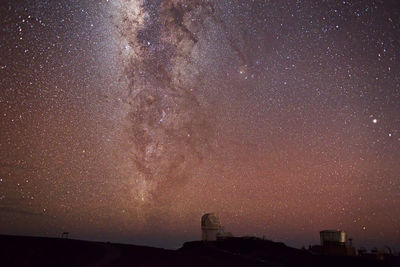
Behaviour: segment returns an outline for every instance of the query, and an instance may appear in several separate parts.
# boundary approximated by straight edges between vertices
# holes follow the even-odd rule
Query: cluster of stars
[[[396,0],[340,1],[194,1],[189,3],[181,0],[95,1],[3,1],[0,5],[2,22],[0,32],[0,228],[12,234],[56,235],[62,231],[75,232],[78,237],[151,244],[156,240],[166,246],[199,237],[198,220],[206,212],[217,212],[226,226],[238,235],[256,234],[297,246],[318,240],[318,230],[343,228],[361,245],[385,245],[398,246],[400,216],[394,212],[399,205],[400,97],[400,5]],[[185,234],[178,239],[167,234],[185,228]],[[374,236],[379,236],[375,244],[367,243]],[[304,236],[292,237],[301,228]]]

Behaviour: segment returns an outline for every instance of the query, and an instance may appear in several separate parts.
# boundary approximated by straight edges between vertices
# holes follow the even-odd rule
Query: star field
[[[389,246],[400,249],[400,213],[396,212],[400,203],[400,19],[399,1],[262,1],[105,0],[101,1],[21,1],[1,2],[0,51],[0,226],[1,234],[17,234],[56,236],[67,230],[75,238],[116,241],[176,248],[184,241],[200,238],[200,216],[208,211],[217,213],[226,229],[236,235],[255,235],[297,246],[318,243],[318,230],[341,229],[346,231],[357,247]]]

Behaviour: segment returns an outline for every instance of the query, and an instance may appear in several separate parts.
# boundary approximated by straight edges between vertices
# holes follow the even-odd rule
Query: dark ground
[[[0,235],[0,266],[189,266],[193,267],[198,266],[353,266],[400,266],[399,257],[391,257],[384,261],[355,257],[335,257],[312,255],[307,251],[291,248],[283,244],[265,240],[244,239],[238,238],[217,242],[205,243],[198,241],[185,243],[181,249],[171,250],[140,246],[86,241],[67,239]]]

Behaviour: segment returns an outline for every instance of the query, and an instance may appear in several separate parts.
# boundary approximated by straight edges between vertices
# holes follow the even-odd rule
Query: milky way
[[[400,5],[398,1],[261,1],[105,0],[100,1],[3,1],[0,5],[1,20],[0,67],[0,233],[56,236],[66,230],[76,238],[104,240],[171,247],[179,246],[183,241],[200,237],[199,222],[201,215],[208,212],[218,213],[226,229],[237,235],[256,235],[298,246],[318,243],[318,231],[324,229],[344,229],[357,246],[400,246],[400,215],[397,211],[400,201],[400,78]]]
[[[135,182],[134,193],[142,201],[158,199],[169,190],[174,190],[191,177],[191,170],[200,163],[207,152],[211,149],[213,127],[211,122],[212,110],[203,95],[202,90],[204,86],[200,73],[202,66],[198,58],[202,54],[198,51],[206,44],[198,39],[203,38],[204,30],[201,20],[207,18],[213,7],[208,4],[186,4],[179,2],[142,3],[138,1],[122,2],[120,14],[117,23],[117,28],[121,37],[121,56],[125,66],[124,72],[128,85],[128,94],[125,100],[128,106],[127,125],[127,133],[131,144],[129,160],[132,164],[132,169]]]

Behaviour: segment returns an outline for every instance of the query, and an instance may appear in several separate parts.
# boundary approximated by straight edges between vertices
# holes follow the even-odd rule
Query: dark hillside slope
[[[293,266],[377,266],[399,266],[397,256],[386,261],[370,260],[358,257],[333,257],[313,255],[306,251],[288,247],[282,243],[277,243],[270,241],[257,239],[233,238],[222,241],[205,243],[200,241],[188,242],[179,250],[171,250],[141,246],[54,238],[12,236],[0,235],[0,266],[135,266],[188,266],[192,267],[201,266],[270,266],[274,267]]]

